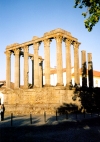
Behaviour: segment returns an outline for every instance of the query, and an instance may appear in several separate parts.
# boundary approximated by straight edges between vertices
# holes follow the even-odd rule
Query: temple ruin
[[[74,81],[77,85],[78,84],[80,83],[79,76],[79,47],[80,43],[77,38],[72,37],[71,33],[61,29],[57,29],[49,32],[44,33],[43,37],[38,37],[34,36],[30,41],[20,44],[15,43],[6,47],[6,52],[5,50],[6,58],[6,88],[4,92],[4,102],[6,109],[7,112],[21,113],[25,114],[31,112],[35,114],[39,113],[43,113],[45,109],[48,113],[53,113],[57,107],[61,106],[65,103],[73,103],[72,97],[73,95],[73,90],[68,90],[68,86],[71,80],[71,52],[70,48],[72,44],[73,45],[74,55],[74,76],[75,76]],[[50,44],[53,38],[56,42],[56,58],[57,80],[57,85],[53,88],[50,84]],[[62,41],[66,42],[65,43],[66,55],[66,86],[63,85],[63,78],[62,51]],[[24,89],[20,88],[20,56],[22,55],[24,59],[24,84],[23,88]],[[14,54],[15,58],[15,64],[14,69],[15,67],[14,79],[15,77],[14,84],[14,89],[11,89],[11,54]],[[28,87],[28,71],[29,73],[28,57],[30,57],[32,61],[32,87],[30,90]],[[39,47],[42,42],[43,42],[44,46],[44,59],[40,56],[39,55]],[[45,62],[44,70],[45,72],[45,84],[43,87],[43,62]],[[34,54],[30,54],[29,51],[29,46],[31,45],[33,46]],[[83,60],[85,60],[85,53],[82,53],[83,57]],[[85,85],[86,85],[86,81],[83,80],[84,84]],[[79,104],[79,102],[77,99],[76,103]]]

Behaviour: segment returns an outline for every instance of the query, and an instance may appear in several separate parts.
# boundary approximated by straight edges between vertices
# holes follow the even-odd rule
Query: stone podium
[[[36,114],[45,112],[43,110],[47,110],[49,114],[53,113],[57,107],[61,106],[65,103],[71,103],[72,101],[68,95],[72,96],[73,92],[73,90],[67,91],[67,87],[69,84],[71,80],[71,46],[73,46],[74,54],[74,71],[75,77],[74,82],[78,84],[79,84],[79,48],[80,42],[78,42],[78,39],[72,36],[71,33],[62,29],[58,28],[49,32],[43,33],[45,34],[41,37],[34,36],[30,41],[25,42],[21,44],[15,43],[8,46],[7,45],[5,53],[6,55],[6,90],[2,93],[4,93],[4,103],[6,108],[6,112],[27,113],[31,111],[32,112]],[[57,41],[56,42],[56,59],[57,79],[57,83],[55,87],[51,86],[50,81],[50,69],[51,71],[50,64],[50,44],[53,40]],[[63,69],[62,48],[62,42],[64,42],[65,46],[65,51],[66,59],[65,57],[66,69],[66,86],[64,86],[63,81]],[[23,88],[21,88],[20,83],[20,58],[21,54],[24,60],[24,84]],[[15,80],[14,81],[14,89],[12,89],[10,85],[11,81],[11,55],[14,55],[15,59],[15,63],[14,70],[15,68],[14,76]],[[31,58],[32,62],[32,86],[31,90],[28,86],[29,80],[29,65],[28,61],[29,57]],[[39,50],[41,47],[41,43],[43,43],[44,47],[44,60],[39,54]],[[33,48],[33,53],[29,53],[29,49],[31,45]],[[43,86],[43,73],[45,77],[45,83]],[[44,70],[43,67],[43,61],[44,63]]]

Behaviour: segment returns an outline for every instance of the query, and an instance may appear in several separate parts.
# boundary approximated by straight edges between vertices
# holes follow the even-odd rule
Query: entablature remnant
[[[3,53],[7,54],[9,51],[11,56],[11,54],[15,55],[14,50],[7,50]],[[31,60],[34,60],[34,54],[28,53],[28,58],[29,56]],[[19,51],[19,55],[21,56],[21,54],[23,58],[24,56],[24,52],[20,50]],[[38,56],[38,60],[39,58],[42,62],[44,59],[40,56]]]
[[[49,32],[44,33],[43,37],[39,37],[35,36],[32,38],[33,39],[27,42],[25,42],[21,44],[15,43],[10,45],[6,47],[6,52],[8,50],[12,50],[12,51],[16,48],[24,48],[25,46],[29,46],[34,44],[35,43],[40,43],[44,41],[46,39],[54,39],[58,36],[61,36],[64,42],[66,40],[64,39],[69,39],[74,43],[75,42],[81,44],[79,43],[77,38],[72,37],[71,33],[66,31],[59,28],[54,30],[53,30]]]

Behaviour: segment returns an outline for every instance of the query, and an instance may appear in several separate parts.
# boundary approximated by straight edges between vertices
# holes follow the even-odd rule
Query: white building
[[[98,71],[93,70],[93,81],[94,87],[100,87],[100,72]],[[56,86],[57,82],[57,70],[55,68],[51,68],[51,73],[50,78],[51,84],[52,86]],[[63,83],[65,87],[66,84],[66,68],[63,68]],[[72,79],[72,83],[74,86],[74,70],[73,66],[71,70]],[[79,69],[80,75],[80,86],[82,86],[82,78],[81,69]],[[45,86],[45,75],[44,73],[43,79],[43,83]],[[88,74],[87,76],[87,87],[88,85]]]

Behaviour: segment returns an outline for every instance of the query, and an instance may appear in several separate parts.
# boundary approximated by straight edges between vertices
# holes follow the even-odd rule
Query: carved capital
[[[6,51],[5,53],[8,58],[12,57],[11,56],[11,51]]]
[[[14,49],[14,54],[17,55],[15,54],[19,55],[20,49],[18,48],[16,49]]]
[[[45,39],[44,42],[44,47],[49,47],[50,46],[50,42],[53,40],[49,39]]]
[[[57,43],[62,43],[62,41],[63,37],[59,35],[57,37],[56,35],[56,39],[55,37]]]
[[[65,39],[65,44],[66,46],[70,46],[72,43],[73,42],[69,39]]]
[[[30,47],[26,46],[22,49],[24,49],[24,52],[29,52],[29,48]]]
[[[33,46],[34,50],[39,50],[39,47],[40,43],[38,42],[39,43],[34,43]]]
[[[75,48],[79,48],[80,43],[76,42],[73,42],[74,49]]]

